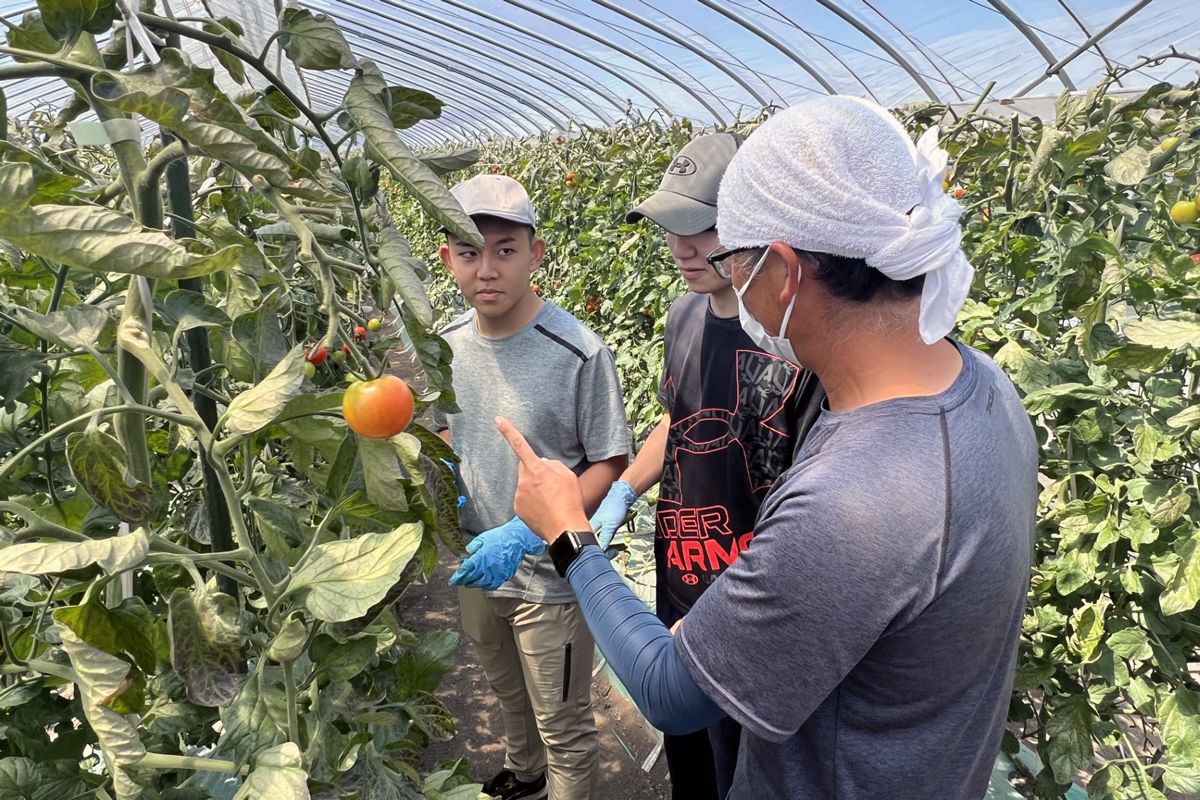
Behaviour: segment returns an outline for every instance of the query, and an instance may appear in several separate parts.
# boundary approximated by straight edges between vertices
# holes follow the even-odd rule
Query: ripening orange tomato
[[[393,375],[386,375],[377,379],[353,383],[345,391],[343,402],[343,415],[350,428],[360,436],[378,439],[389,438],[405,430],[413,419],[414,399],[411,390],[404,381]]]

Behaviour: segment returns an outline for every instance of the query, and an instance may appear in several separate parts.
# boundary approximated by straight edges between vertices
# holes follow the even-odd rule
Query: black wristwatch
[[[584,545],[598,545],[598,540],[592,531],[574,531],[568,530],[561,533],[548,547],[548,551],[556,570],[560,576],[565,577],[567,570],[579,555]]]

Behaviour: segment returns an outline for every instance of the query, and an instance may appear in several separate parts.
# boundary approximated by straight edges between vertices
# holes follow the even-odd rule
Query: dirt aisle
[[[657,735],[645,724],[637,710],[606,678],[602,671],[593,682],[593,700],[601,747],[601,776],[598,800],[659,800],[669,797],[665,760],[660,754],[649,774],[642,770],[642,764],[657,746]],[[473,777],[482,782],[499,770],[503,762],[499,709],[487,685],[469,642],[463,637],[458,653],[455,669],[445,677],[437,693],[457,721],[458,734],[447,743],[435,743],[425,751],[421,769],[430,769],[443,760],[464,756],[468,759]],[[444,559],[428,584],[411,586],[400,605],[404,625],[415,633],[448,628],[461,633],[455,590],[445,583],[453,571],[450,561]]]

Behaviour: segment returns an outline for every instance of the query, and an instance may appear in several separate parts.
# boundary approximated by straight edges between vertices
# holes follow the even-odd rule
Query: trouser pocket
[[[568,641],[565,645],[565,654],[563,671],[562,690],[561,700],[565,703],[569,696],[572,668],[572,643]]]

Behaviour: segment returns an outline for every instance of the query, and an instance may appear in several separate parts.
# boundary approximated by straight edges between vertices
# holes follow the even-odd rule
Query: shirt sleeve
[[[675,337],[675,332],[673,321],[678,317],[673,313],[674,303],[668,311],[667,321],[664,327],[663,354],[663,365],[656,397],[665,412],[672,413],[671,366],[672,343]]]
[[[575,409],[579,439],[588,462],[593,463],[629,453],[631,448],[629,427],[626,420],[622,393],[613,355],[607,347],[602,347],[580,367]]]
[[[936,564],[937,552],[922,541],[902,541],[895,528],[879,529],[886,516],[869,512],[886,501],[867,484],[838,490],[828,485],[808,487],[794,475],[764,503],[754,540],[727,571],[704,593],[685,618],[676,637],[678,651],[699,687],[733,718],[756,735],[774,742],[789,739],[863,658],[893,621],[928,593],[931,584],[927,562]]]
[[[600,649],[648,722],[663,733],[681,735],[703,729],[723,716],[720,708],[698,687],[678,655],[674,637],[665,626],[632,592],[598,547],[587,546],[567,571],[567,577],[579,600],[580,607]]]

